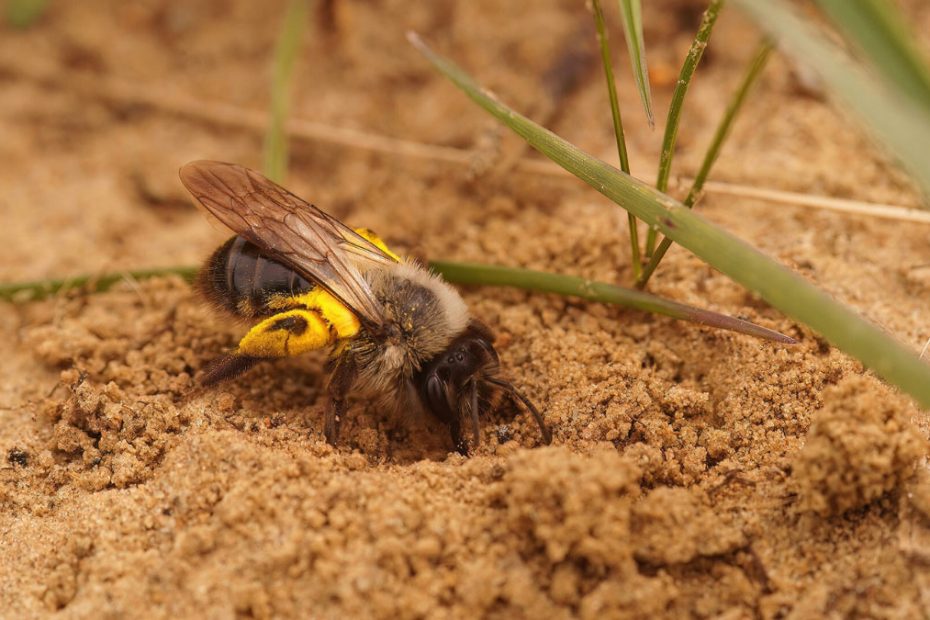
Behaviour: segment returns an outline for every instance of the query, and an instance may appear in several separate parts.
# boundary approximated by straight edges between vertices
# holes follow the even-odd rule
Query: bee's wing
[[[275,258],[326,289],[356,314],[363,323],[379,327],[385,322],[380,305],[362,274],[363,269],[392,263],[396,260],[337,220],[254,171],[239,165],[213,161],[194,161],[183,166],[180,171],[181,181],[202,206],[225,225]]]

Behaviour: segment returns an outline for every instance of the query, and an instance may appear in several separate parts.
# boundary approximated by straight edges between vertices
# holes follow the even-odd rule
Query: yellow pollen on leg
[[[291,298],[294,303],[316,310],[333,328],[338,339],[345,339],[354,337],[360,329],[361,325],[356,315],[326,290],[318,287],[307,293]]]
[[[335,335],[330,329],[328,322],[323,319],[317,311],[298,309],[294,309],[274,315],[255,325],[240,341],[237,353],[244,355],[265,358],[270,358],[296,356],[309,351],[319,349],[331,344],[335,341]]]

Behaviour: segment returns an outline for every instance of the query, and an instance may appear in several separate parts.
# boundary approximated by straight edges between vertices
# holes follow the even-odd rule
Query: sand
[[[791,348],[635,312],[550,296],[485,288],[462,289],[471,310],[493,328],[507,374],[537,402],[554,432],[553,446],[542,447],[532,419],[509,409],[484,419],[483,445],[470,459],[454,454],[442,426],[355,407],[336,450],[322,441],[323,355],[267,364],[206,394],[193,391],[198,371],[241,336],[243,327],[215,314],[178,278],[124,283],[106,295],[73,295],[0,310],[0,617],[90,617],[713,618],[925,617],[930,606],[930,471],[926,462],[929,415],[850,359],[678,247],[660,267],[651,290],[668,297],[752,320],[800,339]],[[546,0],[527,13],[517,2],[376,3],[316,4],[296,76],[293,113],[297,118],[433,144],[481,150],[469,167],[303,140],[293,144],[289,187],[353,225],[375,228],[395,249],[421,256],[511,264],[627,283],[630,276],[625,214],[579,182],[505,170],[528,152],[430,69],[404,41],[403,31],[414,27],[513,104],[584,147],[614,161],[609,114],[584,3]],[[261,133],[221,122],[217,103],[261,114],[268,104],[269,62],[284,2],[95,2],[56,2],[36,27],[0,36],[0,280],[16,280],[200,262],[225,238],[192,207],[175,174],[188,161],[205,157],[261,166]],[[796,270],[918,350],[930,336],[928,227],[708,195],[702,213]],[[722,154],[713,178],[747,185],[910,205],[920,201],[909,182],[849,119],[776,57]],[[675,174],[691,175],[755,44],[755,32],[728,8],[690,93]],[[657,109],[664,110],[702,3],[670,0],[648,4],[645,18]],[[645,124],[613,29],[633,166],[651,179],[662,135]],[[203,104],[199,113],[139,103],[148,95]],[[907,3],[916,30],[930,33],[930,6]],[[132,84],[119,96],[98,85]]]

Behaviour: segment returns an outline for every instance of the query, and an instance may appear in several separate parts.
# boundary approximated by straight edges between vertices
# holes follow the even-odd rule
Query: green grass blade
[[[502,266],[442,261],[429,262],[429,267],[451,283],[478,285],[514,287],[526,290],[577,297],[591,301],[611,304],[723,329],[787,344],[795,344],[795,339],[744,320],[697,308],[638,291],[576,277]],[[89,292],[104,292],[120,282],[176,275],[189,282],[194,280],[199,268],[192,266],[173,267],[104,274],[97,276],[84,275],[66,279],[0,284],[0,300],[17,303],[41,300],[57,293],[72,290],[83,290]]]
[[[860,66],[853,63],[845,53],[828,41],[824,34],[806,22],[783,0],[735,0],[744,11],[779,44],[779,48],[815,70],[825,85],[848,107],[860,116],[913,176],[926,194],[930,195],[930,159],[927,155],[927,147],[930,143],[930,114],[908,97],[903,97],[883,87],[884,83],[871,76]]]
[[[672,198],[586,153],[506,106],[476,83],[457,66],[430,49],[412,32],[407,38],[442,73],[479,105],[549,158],[603,194],[728,276],[758,294],[773,306],[818,332],[834,345],[861,361],[879,375],[912,396],[922,407],[930,407],[930,367],[922,363],[916,354],[850,309],[742,241],[719,228]]]
[[[8,24],[15,28],[27,28],[36,22],[44,13],[50,0],[8,0],[5,9],[5,17]]]
[[[0,284],[0,301],[15,303],[22,303],[41,300],[62,292],[74,290],[82,290],[90,292],[104,292],[121,282],[176,275],[191,282],[200,268],[192,266],[180,266],[176,267],[150,269],[93,275],[82,275],[68,278]]]
[[[740,319],[686,305],[639,291],[565,275],[492,265],[432,261],[430,267],[450,282],[461,284],[472,284],[486,286],[503,286],[580,298],[590,301],[607,303],[745,334],[789,344],[796,343],[794,339],[774,331]]]
[[[693,207],[701,193],[711,170],[718,157],[724,142],[728,136],[738,113],[744,104],[748,94],[765,67],[774,48],[771,40],[765,40],[760,44],[749,65],[739,86],[727,108],[697,173],[684,203],[688,208]]]
[[[286,173],[288,157],[287,137],[285,127],[289,112],[292,73],[299,50],[303,31],[307,20],[307,9],[306,0],[290,0],[281,33],[275,50],[271,97],[270,126],[265,138],[264,151],[264,172],[267,177],[279,183],[283,182]]]
[[[683,64],[670,104],[664,132],[656,185],[660,192],[667,192],[668,184],[684,100],[696,69],[704,53],[718,16],[724,4],[724,0],[712,0],[703,15],[701,23]],[[656,231],[651,227],[647,233],[646,248],[646,256],[651,259],[654,253],[656,240]]]
[[[644,43],[640,0],[619,0],[619,3],[625,35],[632,65],[634,77],[650,127],[654,127],[654,117],[652,106],[651,92]]]
[[[691,209],[700,195],[704,184],[718,156],[724,142],[729,133],[737,114],[741,108],[752,86],[764,68],[773,49],[771,42],[765,41],[760,45],[749,66],[740,85],[727,108],[716,131],[698,172],[683,204]],[[642,275],[636,282],[637,288],[643,288],[672,244],[671,239],[665,237],[656,249],[646,266]]]
[[[854,45],[874,67],[881,76],[911,98],[930,111],[930,66],[927,62],[902,16],[888,0],[816,0],[821,9],[826,13],[848,41]]]
[[[607,32],[600,0],[592,0],[592,5],[599,47],[604,68],[616,142],[618,151],[620,166],[623,171],[629,173],[630,169],[621,116],[613,72]],[[637,221],[633,215],[628,213],[628,220],[631,245],[631,261],[635,280],[640,278],[642,271],[642,262],[640,252]]]
[[[614,129],[620,164],[620,168],[625,172],[630,173],[630,168],[616,89],[605,23],[602,8],[599,0],[592,0],[592,8],[596,27],[597,37],[606,79]]]

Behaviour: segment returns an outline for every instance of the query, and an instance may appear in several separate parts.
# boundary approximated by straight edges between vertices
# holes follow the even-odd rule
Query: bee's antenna
[[[487,381],[506,390],[509,395],[513,398],[518,399],[531,414],[535,420],[546,444],[551,444],[552,436],[542,416],[530,400],[518,391],[512,383],[496,378],[488,378]]]

